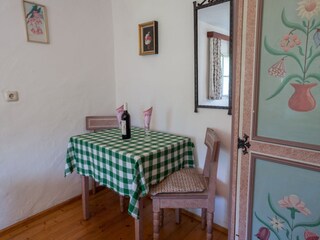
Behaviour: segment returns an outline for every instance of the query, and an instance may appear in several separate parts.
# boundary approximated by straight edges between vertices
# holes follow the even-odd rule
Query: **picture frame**
[[[139,55],[147,55],[158,54],[158,22],[156,21],[149,21],[151,22],[147,22],[140,24],[139,25]]]
[[[320,174],[320,166],[311,165],[307,164],[274,157],[256,154],[252,154],[252,162],[250,172],[252,176],[250,182],[249,205],[248,234],[248,239],[267,239],[262,237],[267,235],[272,239],[304,239],[303,237],[307,235],[320,236],[320,206],[315,197],[320,195],[320,184],[319,180]]]
[[[25,23],[26,27],[27,41],[32,42],[49,44],[48,28],[47,11],[45,6],[40,4],[23,0],[23,6]]]
[[[320,28],[320,22],[317,18],[316,12],[306,12],[307,2],[303,0],[296,1],[284,0],[258,0],[258,19],[256,40],[255,83],[254,97],[253,134],[252,139],[267,142],[316,150],[320,151],[320,140],[319,135],[320,127],[319,123],[320,115],[320,104],[319,100],[320,94],[320,76],[318,72],[320,49],[320,32],[316,29]],[[276,4],[277,8],[273,8]]]

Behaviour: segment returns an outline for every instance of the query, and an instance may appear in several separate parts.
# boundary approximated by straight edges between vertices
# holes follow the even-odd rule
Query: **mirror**
[[[194,52],[195,82],[195,112],[198,112],[198,108],[210,108],[227,109],[229,114],[231,114],[232,80],[232,0],[203,0],[201,3],[197,2],[193,2],[194,8]]]

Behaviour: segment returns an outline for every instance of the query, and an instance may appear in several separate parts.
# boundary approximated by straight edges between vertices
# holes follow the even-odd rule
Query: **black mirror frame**
[[[195,103],[195,107],[194,112],[198,112],[198,108],[205,108],[224,109],[228,109],[228,115],[232,115],[232,88],[233,76],[232,72],[233,66],[233,14],[233,0],[203,0],[200,4],[195,1],[193,2],[194,16],[194,64],[195,84],[194,89]],[[229,106],[215,106],[203,105],[199,105],[198,100],[198,10],[208,7],[223,3],[230,2],[230,42],[229,46],[230,60],[230,72],[229,77],[230,75],[229,86]]]

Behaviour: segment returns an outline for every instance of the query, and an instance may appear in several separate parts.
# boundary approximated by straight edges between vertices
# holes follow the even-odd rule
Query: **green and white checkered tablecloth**
[[[194,167],[194,154],[193,156],[194,145],[189,138],[161,132],[151,131],[150,136],[146,137],[142,128],[132,128],[131,139],[126,140],[122,140],[120,129],[112,129],[89,133],[71,137],[68,145],[65,169],[65,177],[75,170],[78,174],[91,177],[101,184],[110,188],[122,195],[130,197],[128,212],[135,218],[139,217],[138,202],[138,198],[148,194],[149,186],[158,183],[171,173],[185,167]]]

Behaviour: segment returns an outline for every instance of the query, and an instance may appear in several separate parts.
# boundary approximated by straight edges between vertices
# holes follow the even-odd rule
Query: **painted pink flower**
[[[293,42],[291,42],[288,44],[290,48],[296,47],[295,46],[295,42],[291,41]]]
[[[297,45],[301,45],[302,42],[298,39],[295,41],[296,46]]]
[[[290,196],[285,196],[284,198],[278,201],[278,202],[281,207],[289,209],[291,211],[292,215],[291,215],[294,220],[295,212],[303,213],[301,214],[307,215],[311,214],[310,210],[309,209],[305,207],[305,203],[299,199],[299,197],[295,195],[288,195]]]
[[[283,38],[280,43],[281,48],[285,51],[286,51],[285,48],[286,50],[287,48],[287,52],[290,48],[288,46],[289,40],[286,40]]]
[[[316,234],[308,230],[305,230],[304,235],[305,240],[319,240],[319,236]]]
[[[290,36],[291,35],[287,34],[283,36],[283,40],[284,40],[288,41],[290,37]]]
[[[292,35],[291,40],[292,38],[292,40],[296,45],[300,45],[301,43],[301,41],[297,35]]]
[[[263,240],[269,240],[270,235],[270,231],[269,229],[265,227],[261,227],[256,235],[255,235],[258,239]]]
[[[301,41],[297,35],[295,34],[290,33],[283,36],[281,42],[280,40],[280,45],[282,49],[286,52],[287,52],[291,49],[295,47],[296,45],[300,45],[301,43]]]
[[[36,34],[41,35],[43,34],[43,32],[41,28],[39,28],[38,27],[37,32]]]
[[[290,49],[290,47],[287,46],[282,49],[286,52],[288,52]]]
[[[33,14],[34,18],[42,18],[42,15],[36,11],[34,11]]]

